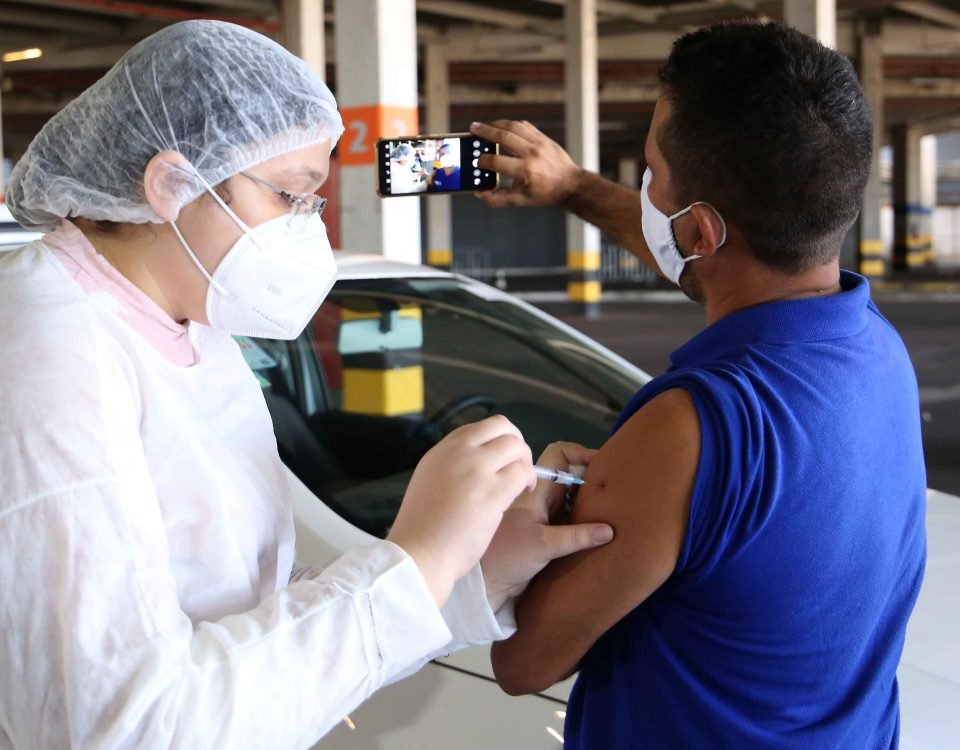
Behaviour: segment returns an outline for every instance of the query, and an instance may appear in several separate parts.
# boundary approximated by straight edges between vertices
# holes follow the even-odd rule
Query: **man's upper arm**
[[[493,665],[499,681],[507,692],[520,693],[540,691],[570,673],[600,636],[660,587],[674,571],[685,537],[691,498],[700,455],[700,424],[691,396],[685,390],[673,389],[660,394],[638,411],[611,437],[591,463],[577,497],[572,520],[577,523],[601,521],[612,524],[616,537],[607,545],[554,561],[537,577],[517,604],[517,634],[507,641],[493,645]]]

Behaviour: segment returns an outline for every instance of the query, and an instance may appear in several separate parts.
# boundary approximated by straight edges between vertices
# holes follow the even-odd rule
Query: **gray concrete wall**
[[[565,213],[559,208],[512,208],[492,209],[471,195],[454,195],[452,200],[453,247],[455,267],[465,263],[472,266],[485,265],[501,268],[566,266],[565,234]],[[431,198],[422,198],[421,209],[429,202]],[[421,224],[425,233],[426,221]]]

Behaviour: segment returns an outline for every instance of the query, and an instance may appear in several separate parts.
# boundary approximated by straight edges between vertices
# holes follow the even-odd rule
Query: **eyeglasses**
[[[302,229],[306,224],[308,219],[315,214],[321,216],[327,202],[326,198],[307,193],[296,195],[274,185],[258,176],[245,172],[240,172],[245,176],[284,198],[291,207],[287,223],[290,228],[295,230]]]

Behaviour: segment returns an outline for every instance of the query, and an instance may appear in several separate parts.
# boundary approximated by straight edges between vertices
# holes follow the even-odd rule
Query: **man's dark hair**
[[[699,200],[709,201],[727,219],[739,227],[753,253],[769,266],[791,274],[835,259],[844,236],[857,217],[871,164],[873,118],[850,60],[812,38],[782,24],[742,21],[714,25],[679,37],[659,75],[672,110],[658,132],[658,145],[670,167],[674,198],[682,205]]]

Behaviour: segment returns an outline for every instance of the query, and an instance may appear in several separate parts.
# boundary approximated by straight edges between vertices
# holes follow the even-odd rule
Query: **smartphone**
[[[382,197],[440,194],[489,190],[497,188],[498,176],[496,172],[479,168],[478,161],[481,155],[498,153],[498,145],[468,133],[453,134],[420,135],[378,140],[376,145],[378,186],[376,191]]]

